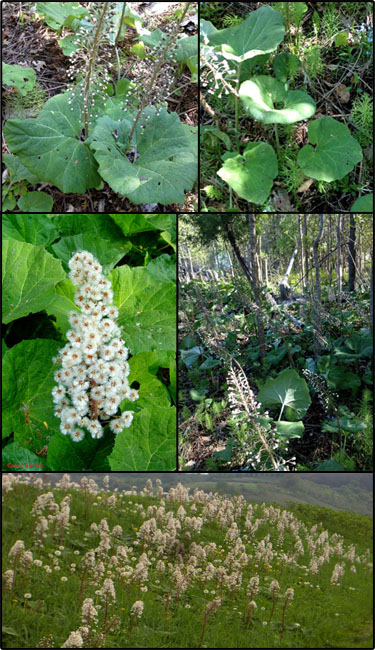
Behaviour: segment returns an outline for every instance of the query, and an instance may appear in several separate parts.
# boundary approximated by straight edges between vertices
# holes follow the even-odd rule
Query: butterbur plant
[[[117,43],[123,16],[117,3],[90,3],[87,16],[71,40],[69,78],[71,82],[66,91],[49,99],[36,119],[11,119],[6,122],[4,133],[8,148],[26,170],[26,177],[33,173],[33,180],[52,184],[65,193],[82,193],[91,188],[99,188],[105,180],[113,191],[128,198],[132,203],[184,204],[185,192],[192,189],[197,176],[197,137],[194,128],[182,123],[177,113],[168,112],[165,103],[174,81],[176,41],[181,24],[192,3],[185,3],[170,32],[163,40],[147,72],[147,77],[138,84],[125,78],[119,79],[120,70]],[[118,26],[115,19],[119,11],[121,15]],[[117,64],[111,65],[111,58],[117,60]]]
[[[201,62],[209,86],[208,93],[216,94],[220,98],[222,94],[234,96],[234,138],[230,150],[222,155],[223,164],[217,173],[239,197],[255,204],[262,204],[267,200],[279,171],[280,151],[278,125],[290,125],[313,117],[316,111],[316,102],[305,90],[289,88],[302,62],[293,54],[288,52],[277,54],[272,61],[273,74],[256,74],[256,67],[265,65],[285,36],[285,29],[281,14],[269,6],[263,6],[250,14],[237,26],[218,30],[208,21],[201,21],[201,36],[203,43],[201,50]],[[321,117],[309,123],[308,130],[309,144],[301,148],[297,157],[297,162],[303,173],[308,177],[329,182],[344,178],[362,159],[362,150],[356,139],[352,137],[347,126],[331,117]],[[261,123],[274,125],[274,143],[248,140],[246,132],[242,134],[239,119],[241,106],[248,115]]]
[[[127,361],[128,351],[121,336],[121,330],[116,323],[118,309],[112,304],[113,294],[110,283],[102,273],[102,267],[89,251],[77,251],[69,261],[70,274],[69,278],[77,288],[74,299],[81,312],[70,311],[69,321],[72,328],[66,334],[68,342],[60,351],[54,361],[62,366],[53,374],[57,384],[52,391],[53,400],[56,405],[55,415],[61,419],[60,432],[65,435],[70,435],[73,441],[80,442],[87,432],[95,439],[103,437],[103,423],[108,423],[115,435],[130,426],[133,418],[133,411],[125,411],[120,416],[116,416],[120,403],[124,398],[134,402],[138,397],[138,391],[131,389],[127,378],[130,371]]]

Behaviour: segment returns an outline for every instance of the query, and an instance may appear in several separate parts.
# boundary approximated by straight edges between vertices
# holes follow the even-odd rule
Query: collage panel
[[[3,471],[176,471],[176,215],[106,214],[3,214],[2,221],[3,286],[2,305],[2,372],[3,388],[2,405]]]
[[[198,129],[198,2],[192,2],[19,2],[1,2],[3,33],[2,45],[3,121],[3,211],[31,213],[95,212],[150,213],[193,212],[197,210]]]
[[[373,471],[373,217],[365,214],[336,215],[250,214],[180,215],[179,220],[179,461],[182,470],[197,472]]]
[[[3,648],[372,648],[372,529],[373,496],[372,475],[364,473],[236,474],[230,476],[219,473],[69,473],[4,473],[2,479],[3,517]]]
[[[371,6],[365,2],[306,3],[302,2],[200,2],[200,212],[245,211],[299,213],[373,212],[373,14]]]

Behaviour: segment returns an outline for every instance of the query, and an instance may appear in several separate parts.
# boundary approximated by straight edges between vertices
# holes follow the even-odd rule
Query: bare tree
[[[337,237],[337,263],[336,268],[337,280],[338,302],[338,307],[341,308],[342,278],[342,263],[341,248],[342,242],[341,223],[341,216],[337,215],[336,219],[337,219],[336,231]]]
[[[348,285],[348,289],[350,293],[355,290],[356,261],[356,247],[355,243],[356,237],[356,229],[355,216],[351,212],[350,217],[349,239],[348,258],[348,268],[349,272]]]

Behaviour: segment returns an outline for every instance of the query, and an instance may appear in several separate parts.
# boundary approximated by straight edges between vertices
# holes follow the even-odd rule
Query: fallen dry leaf
[[[297,193],[301,193],[307,191],[313,183],[315,179],[309,178],[298,188]]]
[[[335,92],[338,97],[343,104],[348,103],[350,100],[350,91],[346,90],[346,86],[343,84],[341,84],[335,88]]]

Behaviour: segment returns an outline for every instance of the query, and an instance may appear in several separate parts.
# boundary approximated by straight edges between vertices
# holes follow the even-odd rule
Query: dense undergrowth
[[[183,468],[192,470],[249,471],[269,470],[372,471],[372,392],[373,381],[371,362],[373,351],[370,327],[370,288],[366,278],[368,263],[355,290],[348,291],[348,275],[344,274],[340,301],[335,293],[336,272],[331,265],[329,275],[325,265],[328,256],[322,253],[320,268],[320,299],[314,293],[315,273],[302,294],[278,303],[271,296],[277,296],[282,276],[278,270],[286,241],[283,229],[290,228],[290,241],[295,235],[296,217],[283,216],[277,231],[274,252],[258,250],[260,263],[268,262],[267,278],[259,289],[259,309],[255,303],[251,285],[239,267],[214,275],[217,261],[225,268],[228,252],[226,236],[215,238],[214,249],[200,245],[200,239],[190,239],[193,275],[189,275],[189,262],[180,257],[179,337],[180,341],[179,380],[179,405],[180,455]],[[270,245],[270,232],[267,228],[275,217],[259,217],[259,227],[266,250]],[[180,220],[180,243],[186,256],[186,244],[193,235],[188,221]],[[238,226],[237,237],[247,254],[246,220],[241,221],[243,228],[241,241],[239,217],[231,217]],[[291,271],[289,279],[294,292],[301,291],[300,271]],[[263,343],[259,342],[259,327],[265,336]]]
[[[149,480],[142,491],[111,492],[104,478],[105,490],[85,476],[78,485],[66,476],[52,489],[39,478],[31,486],[22,475],[4,475],[4,510],[3,564],[4,568],[3,614],[3,647],[173,647],[198,648],[260,647],[363,648],[372,647],[371,632],[371,552],[372,518],[298,503],[284,509],[277,504],[248,504],[242,496],[228,497],[197,490],[192,494],[180,484],[166,492],[158,479],[156,489]]]

